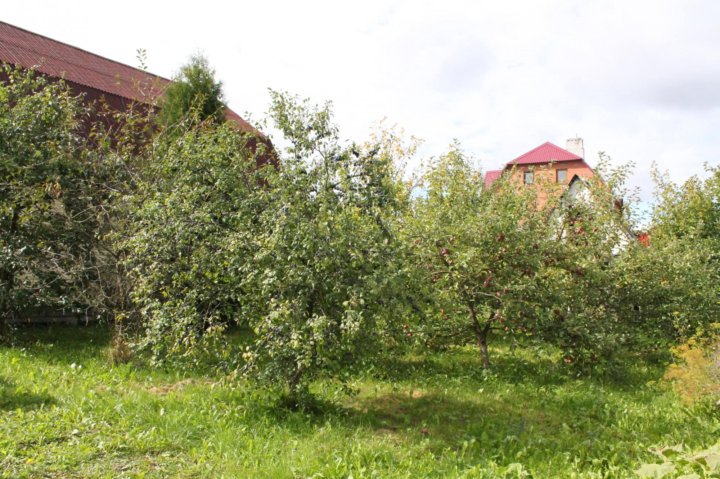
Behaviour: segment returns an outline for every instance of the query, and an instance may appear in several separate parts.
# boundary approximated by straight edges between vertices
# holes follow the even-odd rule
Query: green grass
[[[269,394],[224,380],[222,373],[151,369],[139,363],[110,367],[103,354],[110,337],[106,329],[58,327],[21,330],[14,346],[0,348],[0,476],[16,478],[155,477],[289,477],[455,477],[614,478],[631,477],[641,462],[655,462],[648,447],[683,443],[694,449],[714,443],[720,432],[717,414],[684,408],[676,396],[658,382],[662,369],[637,362],[617,380],[575,377],[541,349],[497,347],[491,351],[496,365],[490,373],[482,370],[476,350],[470,348],[403,358],[356,377],[352,385],[359,393],[348,397],[331,383],[320,383],[313,388],[324,405],[322,413],[310,414],[278,409]]]

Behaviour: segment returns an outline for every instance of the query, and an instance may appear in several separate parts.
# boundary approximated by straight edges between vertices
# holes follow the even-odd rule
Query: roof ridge
[[[572,158],[557,158],[556,161],[583,160],[580,156],[549,141],[546,142],[534,148],[506,163],[505,168],[515,165],[529,163],[544,163],[549,161],[544,160],[540,161],[534,160],[524,161],[528,158],[532,158],[533,154],[545,148],[549,148],[563,152]]]
[[[534,148],[519,156],[512,160],[511,161],[511,162],[515,162],[525,157],[546,146],[557,146],[550,142],[551,141],[546,141],[546,142]]]
[[[115,60],[79,47],[70,44],[59,40],[54,39],[49,37],[11,24],[0,20],[0,23],[7,26],[44,39],[56,43],[63,45],[67,47],[93,56],[136,71],[141,73],[161,79],[166,81],[171,82],[172,80],[131,65]],[[44,55],[78,66],[91,70],[106,76],[108,76],[91,68],[71,62],[61,58],[54,57],[50,55]],[[19,48],[26,48],[34,53],[43,54],[32,49],[33,48],[24,47],[15,43],[5,41],[6,43],[10,43]]]
[[[87,89],[124,100],[152,105],[162,95],[167,87],[173,80],[75,46],[0,20],[0,63],[8,63],[27,70],[35,70],[40,74],[59,79],[78,86],[82,93]],[[225,104],[226,116],[243,131],[259,131]]]
[[[41,60],[48,58],[56,60],[75,67],[91,71],[101,76],[112,80],[119,84],[121,80],[118,75],[110,75],[98,69],[72,61],[71,60],[54,55],[39,51],[33,47],[20,45],[14,42],[7,40],[3,40],[4,43],[33,53],[39,55]],[[164,78],[142,70],[138,70],[145,74],[148,80],[160,80],[168,82],[171,81]],[[102,89],[95,85],[90,85],[78,80],[72,80],[79,83],[98,89]],[[131,77],[131,80],[135,80],[139,83],[143,81],[142,79]],[[42,62],[35,65],[39,68],[43,66]],[[105,91],[105,93],[114,94],[113,92]],[[125,65],[119,62],[113,62],[121,65]],[[105,58],[98,55],[94,55],[98,57]]]
[[[532,149],[524,154],[523,154],[516,158],[516,160],[524,157],[544,147],[549,145],[552,146],[552,145],[553,144],[548,141],[546,141],[546,142]]]

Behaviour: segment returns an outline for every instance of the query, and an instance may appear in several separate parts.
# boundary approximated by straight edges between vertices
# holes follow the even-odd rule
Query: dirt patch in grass
[[[208,380],[203,380],[195,378],[187,378],[174,383],[170,383],[148,386],[150,387],[142,387],[143,390],[156,395],[162,396],[181,391],[193,386],[204,386],[208,387],[213,386],[215,382]]]

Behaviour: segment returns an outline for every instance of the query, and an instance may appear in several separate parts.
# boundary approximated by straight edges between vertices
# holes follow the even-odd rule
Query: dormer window
[[[567,180],[567,170],[565,169],[560,169],[556,170],[556,182],[559,183],[565,183]]]
[[[533,171],[527,171],[525,172],[524,173],[524,184],[528,185],[529,184],[533,184],[534,180],[534,175]]]

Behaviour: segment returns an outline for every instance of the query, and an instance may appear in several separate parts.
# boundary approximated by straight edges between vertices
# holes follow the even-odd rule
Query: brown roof
[[[150,73],[115,61],[87,51],[46,37],[0,21],[0,62],[9,63],[23,68],[34,69],[51,77],[62,78],[66,81],[129,100],[148,104],[153,102],[165,89],[171,80]],[[228,107],[226,116],[229,120],[235,122],[242,131],[256,131],[253,127]]]

